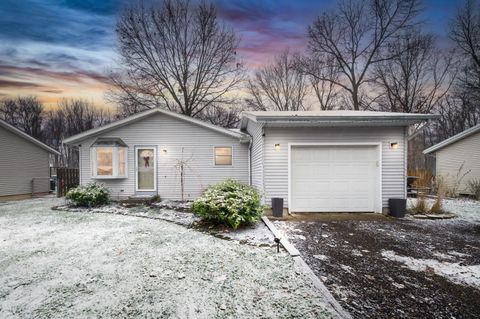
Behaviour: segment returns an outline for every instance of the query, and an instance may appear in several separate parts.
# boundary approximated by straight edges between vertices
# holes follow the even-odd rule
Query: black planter
[[[272,198],[272,212],[274,217],[283,217],[283,198]]]
[[[406,199],[395,198],[391,198],[390,200],[389,198],[389,205],[390,215],[394,217],[401,218],[405,217],[406,209]]]

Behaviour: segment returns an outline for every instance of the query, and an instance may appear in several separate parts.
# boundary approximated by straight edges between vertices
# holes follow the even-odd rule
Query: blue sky
[[[100,105],[105,103],[104,96],[107,86],[105,74],[109,68],[115,65],[115,24],[118,14],[129,1],[125,0],[1,0],[0,5],[0,84],[0,96],[37,95],[45,102],[54,105],[60,97],[79,97],[88,99]],[[247,65],[251,68],[259,67],[266,63],[271,56],[287,47],[300,51],[306,43],[305,33],[307,25],[323,11],[336,5],[334,0],[232,0],[215,0],[221,18],[238,32],[242,39],[241,46],[239,51]],[[425,9],[424,17],[427,29],[435,33],[442,46],[448,46],[448,40],[446,36],[449,21],[461,1],[429,0],[424,3]]]

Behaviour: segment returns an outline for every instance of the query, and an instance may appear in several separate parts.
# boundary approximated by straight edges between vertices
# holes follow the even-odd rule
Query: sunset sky
[[[105,105],[105,92],[108,87],[106,75],[108,69],[115,66],[116,52],[116,45],[114,28],[118,14],[129,0],[0,0],[0,89],[0,97],[24,95],[36,95],[45,103],[55,105],[57,99],[78,97],[86,99],[100,106]],[[215,0],[222,19],[236,30],[242,39],[239,53],[250,69],[262,66],[271,56],[288,47],[294,50],[302,50],[306,42],[306,29],[309,23],[324,10],[328,9],[335,5],[335,0],[255,0],[239,1]],[[424,16],[428,30],[435,33],[441,46],[448,46],[447,32],[449,21],[461,2],[444,0],[429,0],[424,3],[425,11]]]

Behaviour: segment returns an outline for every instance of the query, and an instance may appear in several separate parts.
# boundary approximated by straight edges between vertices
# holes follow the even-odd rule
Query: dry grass
[[[480,200],[480,179],[469,180],[468,185],[469,189],[477,200]]]
[[[415,214],[424,214],[428,212],[429,211],[427,201],[425,197],[421,195],[422,196],[418,196],[414,206],[411,210],[412,213]]]
[[[408,176],[413,176],[417,177],[417,178],[413,184],[414,187],[419,188],[429,188],[431,189],[434,183],[435,178],[432,172],[432,171],[424,169],[412,169],[408,170]]]
[[[437,195],[436,199],[434,203],[430,209],[430,213],[436,214],[440,214],[444,213],[443,204],[443,199],[445,198],[446,190],[447,189],[445,183],[438,183],[437,181]]]

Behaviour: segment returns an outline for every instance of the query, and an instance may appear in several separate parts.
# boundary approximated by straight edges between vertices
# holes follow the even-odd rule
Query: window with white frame
[[[98,138],[91,147],[91,159],[92,177],[99,179],[106,178],[127,178],[127,154],[128,146],[120,139],[116,139]]]
[[[232,164],[232,147],[216,147],[214,148],[215,156],[215,165],[218,166],[231,166]]]

